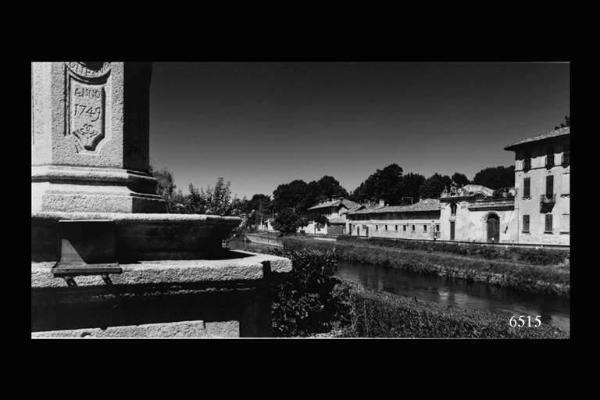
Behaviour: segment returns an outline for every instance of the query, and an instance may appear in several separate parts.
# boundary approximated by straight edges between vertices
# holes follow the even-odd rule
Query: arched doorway
[[[498,214],[492,213],[487,216],[487,241],[491,243],[498,243],[500,234],[500,226]]]

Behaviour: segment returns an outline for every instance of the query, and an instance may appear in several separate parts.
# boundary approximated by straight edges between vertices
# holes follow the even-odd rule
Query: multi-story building
[[[518,241],[520,243],[569,245],[570,241],[570,127],[565,127],[531,138],[522,140],[506,147],[505,150],[515,151],[515,183],[516,189],[515,206]]]

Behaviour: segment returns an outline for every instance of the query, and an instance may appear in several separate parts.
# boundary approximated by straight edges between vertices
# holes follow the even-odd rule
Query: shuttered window
[[[553,227],[553,217],[551,213],[545,215],[545,233],[552,233]]]
[[[523,219],[522,230],[523,233],[529,233],[530,229],[530,216],[528,215],[523,215]]]
[[[530,198],[530,186],[531,180],[529,177],[525,177],[523,181],[523,198]]]
[[[553,175],[549,175],[547,176],[546,177],[546,197],[551,198],[554,193],[554,177]]]

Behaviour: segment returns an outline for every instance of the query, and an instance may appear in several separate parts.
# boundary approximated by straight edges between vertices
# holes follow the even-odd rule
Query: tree
[[[470,183],[469,179],[463,174],[456,172],[452,175],[452,182],[454,182],[458,187],[462,187]]]
[[[273,223],[273,227],[278,230],[284,235],[296,233],[299,227],[307,225],[307,220],[301,216],[295,211],[291,208],[285,208],[287,209],[280,210],[275,218]]]
[[[558,129],[571,126],[570,125],[570,116],[565,116],[564,118],[564,122],[562,122],[559,126],[555,126],[554,129]]]
[[[303,208],[308,191],[308,184],[302,180],[295,180],[287,184],[282,184],[277,187],[273,193],[273,207],[274,211],[278,212],[285,209],[296,209]]]
[[[510,187],[514,187],[515,179],[514,164],[513,166],[507,167],[502,166],[486,168],[476,173],[473,180],[473,183],[485,186],[492,189],[498,189]]]
[[[452,181],[448,176],[443,176],[439,173],[435,173],[430,177],[421,185],[420,190],[420,196],[422,199],[433,198],[439,198],[445,187],[449,186]]]
[[[379,200],[383,200],[388,204],[399,204],[402,202],[403,188],[403,169],[396,164],[390,164],[381,170],[377,169],[375,173],[371,175],[363,182],[359,186],[353,193],[353,198],[357,201],[371,201],[375,202]]]
[[[176,185],[174,183],[174,178],[173,173],[169,170],[165,168],[158,170],[154,170],[151,165],[149,168],[149,172],[157,181],[157,187],[156,192],[166,201],[167,212],[173,212],[176,207],[175,206],[174,198]]]
[[[402,182],[403,184],[403,197],[410,197],[413,203],[418,202],[420,194],[419,193],[420,188],[425,181],[425,177],[422,175],[414,173],[410,173],[403,176]]]
[[[286,184],[279,185],[273,193],[272,209],[276,212],[288,208],[292,208],[300,215],[305,215],[307,209],[322,201],[335,197],[347,197],[348,193],[333,176],[324,176],[317,181],[311,181],[309,184],[302,180],[295,180]]]

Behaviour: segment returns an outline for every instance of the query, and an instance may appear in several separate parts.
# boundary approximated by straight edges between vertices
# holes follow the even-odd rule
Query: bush
[[[293,268],[273,290],[273,299],[272,316],[274,336],[282,337],[299,336],[305,336],[330,331],[346,321],[349,311],[348,294],[346,290],[335,287],[341,282],[334,276],[336,269],[336,261],[333,253],[304,250],[273,250],[273,253],[291,259]]]
[[[509,314],[493,314],[444,306],[411,298],[366,290],[353,283],[343,283],[349,296],[350,310],[349,321],[343,326],[341,337],[404,337],[427,338],[565,338],[569,336],[564,332],[548,325],[543,325],[538,328],[513,328],[509,326]]]

